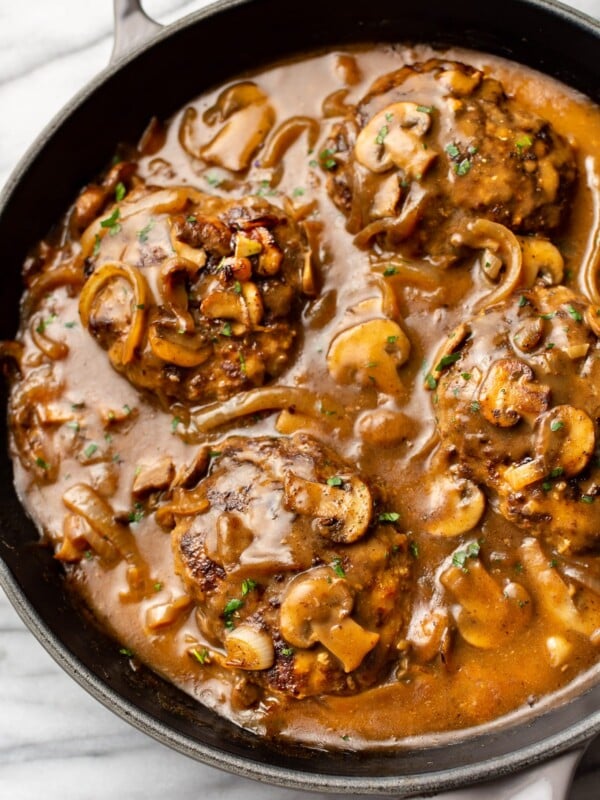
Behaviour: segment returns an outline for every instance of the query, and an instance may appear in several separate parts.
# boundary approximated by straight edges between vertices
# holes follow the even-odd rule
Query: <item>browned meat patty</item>
[[[322,693],[351,693],[371,684],[401,658],[398,649],[407,618],[409,573],[406,535],[396,528],[397,514],[384,510],[378,497],[349,466],[311,437],[299,434],[292,438],[227,439],[212,462],[208,476],[193,491],[195,502],[204,503],[203,513],[178,513],[175,503],[168,506],[176,522],[172,536],[176,568],[198,605],[197,617],[201,630],[214,647],[226,650],[227,666],[244,669],[252,682],[299,697]]]
[[[300,310],[307,293],[314,288],[310,251],[302,230],[284,212],[258,197],[227,200],[184,188],[168,190],[137,190],[84,233],[83,244],[95,234],[94,248],[87,260],[89,277],[81,293],[80,311],[84,324],[107,352],[113,366],[138,388],[149,390],[162,399],[195,404],[231,396],[238,391],[261,385],[282,373],[289,364],[298,342]]]
[[[389,251],[401,247],[404,255],[425,256],[444,266],[461,254],[450,242],[451,235],[470,220],[481,216],[521,233],[553,232],[565,218],[572,186],[576,178],[576,164],[572,147],[545,121],[507,97],[500,82],[471,66],[438,59],[406,66],[377,80],[363,99],[334,128],[319,161],[328,174],[330,196],[346,216],[348,229],[357,235],[357,243],[367,246],[374,240]]]
[[[518,525],[549,540],[560,552],[582,552],[600,546],[600,465],[597,448],[600,413],[600,335],[599,310],[563,286],[549,288],[538,286],[511,297],[507,302],[489,308],[461,328],[438,359],[429,380],[438,377],[434,395],[437,423],[443,447],[467,477],[489,488],[498,499],[500,512]]]

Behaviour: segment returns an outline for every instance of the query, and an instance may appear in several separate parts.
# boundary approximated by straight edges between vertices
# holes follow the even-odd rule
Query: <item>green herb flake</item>
[[[519,562],[516,562],[513,567],[515,572],[520,573],[518,574],[523,573],[524,569],[523,565]]]
[[[539,315],[541,319],[549,321],[550,320],[554,319],[555,315],[556,317],[556,312],[550,312],[548,313]]]
[[[453,555],[452,560],[452,564],[466,572],[468,572],[467,563],[468,559],[473,559],[477,558],[480,552],[480,546],[478,542],[472,542],[463,550],[456,551]]]
[[[172,419],[171,424],[171,428],[174,433],[180,424],[182,420],[179,416],[177,416]]]
[[[557,559],[551,559],[548,563],[548,567],[552,569],[553,569],[557,568],[558,564],[558,563]]]
[[[124,198],[127,193],[126,185],[121,181],[116,184],[115,190],[115,197],[117,202],[121,202]]]
[[[529,135],[525,134],[516,141],[516,146],[520,153],[523,149],[531,147],[533,143],[533,141]]]
[[[92,551],[88,549],[89,550],[84,551],[84,556],[86,559],[87,560],[91,560],[93,556],[93,555]]]
[[[294,650],[292,647],[286,646],[280,649],[281,656],[282,655],[288,657],[292,656],[294,654]]]
[[[74,321],[71,321],[64,323],[64,327],[68,329],[71,329],[75,327],[77,323]]]
[[[119,649],[119,653],[129,658],[133,657],[134,655],[133,651],[128,648],[123,647]]]
[[[567,305],[567,310],[572,319],[580,323],[583,319],[583,315],[571,304]]]
[[[99,234],[95,235],[93,250],[92,251],[92,257],[96,257],[98,254],[100,250],[101,244],[101,238]]]
[[[393,523],[397,522],[400,518],[400,514],[397,512],[384,512],[379,514],[378,521],[382,523]]]
[[[127,404],[126,403],[123,407],[123,409],[126,415],[131,415],[132,411],[131,407]]]
[[[417,105],[416,110],[423,113],[432,114],[434,110],[433,106],[431,106]]]
[[[551,423],[550,428],[552,432],[556,432],[560,430],[564,427],[564,421],[554,419]]]
[[[212,458],[217,458],[221,456],[222,455],[222,451],[219,451],[215,450],[213,451],[209,451],[209,457]]]
[[[36,327],[35,331],[41,335],[45,333],[47,326],[53,323],[57,319],[57,315],[53,313],[45,320],[41,320],[39,324]]]
[[[117,206],[108,218],[105,219],[100,222],[101,227],[109,229],[109,235],[116,235],[121,229],[121,225],[117,222],[120,217],[120,210]]]
[[[385,124],[379,131],[375,139],[375,143],[378,145],[383,145],[386,137],[389,132],[389,127]]]
[[[257,587],[257,583],[252,579],[248,578],[243,580],[241,589],[243,598],[246,596]]]
[[[470,380],[472,376],[471,373],[466,372],[462,372],[464,373],[461,373],[461,378],[462,376],[463,380],[468,381]]]
[[[398,336],[396,335],[391,335],[387,337],[387,343],[391,345],[395,344],[397,342],[398,338]]]
[[[409,551],[411,555],[414,559],[418,559],[420,554],[419,550],[419,546],[417,542],[413,540],[414,541],[410,541],[409,546]]]
[[[477,401],[473,401],[470,406],[470,410],[472,413],[476,413],[480,411],[481,407],[479,402]]]
[[[240,371],[242,375],[246,375],[247,374],[246,369],[246,362],[244,354],[240,351],[238,355],[238,358],[240,366]]]
[[[553,342],[547,342],[545,346],[546,351],[547,350],[551,350],[555,347],[555,343]]]
[[[98,449],[98,445],[92,442],[84,449],[84,453],[85,457],[89,459],[90,458],[95,454]]]
[[[41,457],[37,457],[35,461],[36,465],[42,469],[42,470],[47,471],[51,468],[48,462],[46,461]]]
[[[232,327],[230,323],[226,322],[221,330],[221,335],[228,337],[232,337]]]
[[[552,478],[556,478],[560,477],[563,473],[565,468],[561,467],[557,467],[553,469],[552,469],[550,473],[550,477]]]
[[[337,476],[333,476],[327,479],[327,484],[330,486],[334,487],[338,487],[342,485],[343,481],[341,477]]]
[[[335,153],[335,151],[331,149],[327,148],[319,153],[319,159],[321,166],[328,170],[334,169],[337,165],[337,163],[333,156]]]
[[[240,281],[236,280],[233,287],[235,293],[237,294],[241,294],[242,292],[242,287]]]
[[[456,159],[460,157],[460,151],[456,144],[453,143],[446,146],[445,150],[452,160]]]
[[[458,353],[453,353],[443,356],[440,361],[435,368],[435,371],[440,372],[444,370],[444,369],[458,361],[461,357],[461,352],[456,352]]]
[[[208,184],[213,187],[217,187],[221,184],[221,179],[215,174],[210,173],[203,175]]]
[[[292,194],[293,197],[299,197],[304,195],[305,193],[305,189],[301,187],[297,187],[293,189]]]
[[[519,299],[518,306],[519,308],[523,308],[525,306],[529,304],[529,302],[527,298],[523,295],[521,295]]]
[[[428,373],[425,378],[425,381],[428,389],[433,390],[437,389],[437,381],[431,373]]]
[[[209,656],[209,652],[207,648],[203,648],[199,650],[195,648],[190,651],[192,655],[199,664],[204,665],[207,661]]]
[[[144,518],[144,513],[143,506],[139,503],[135,503],[134,509],[129,513],[128,518],[129,523],[138,523]]]
[[[66,427],[76,432],[79,432],[80,428],[80,426],[79,422],[75,421],[70,421],[66,423]]]
[[[331,566],[337,576],[341,578],[345,578],[346,574],[344,569],[342,565],[342,559],[339,557],[335,557],[332,562]]]
[[[455,165],[454,170],[457,176],[461,177],[467,174],[470,170],[472,166],[471,159],[465,158]]]
[[[580,501],[584,503],[589,504],[593,503],[595,499],[593,495],[585,494],[584,494],[580,497]]]
[[[154,225],[154,220],[150,219],[148,223],[140,230],[137,233],[138,240],[144,245],[148,240],[150,232]]]
[[[231,598],[226,604],[221,615],[225,618],[226,622],[231,622],[231,618],[234,613],[244,606],[244,600],[237,598]]]
[[[153,587],[154,591],[157,592],[161,591],[163,587],[163,586],[162,582],[156,582]]]
[[[398,269],[392,265],[388,265],[385,269],[383,273],[384,277],[390,277],[395,275],[398,274]]]

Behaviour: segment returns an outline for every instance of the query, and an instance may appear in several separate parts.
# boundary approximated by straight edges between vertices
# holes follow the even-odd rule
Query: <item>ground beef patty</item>
[[[565,287],[535,287],[512,296],[508,301],[489,308],[463,326],[449,342],[428,379],[433,386],[438,379],[434,394],[436,417],[442,446],[464,475],[485,486],[497,497],[500,511],[514,523],[546,539],[561,552],[579,552],[597,548],[600,544],[600,471],[597,448],[600,413],[600,354],[598,309]]]
[[[252,683],[299,697],[322,693],[352,693],[372,684],[401,657],[398,648],[407,621],[409,572],[406,535],[397,528],[398,514],[383,510],[381,497],[335,454],[309,436],[298,434],[292,438],[230,438],[220,445],[208,474],[194,490],[194,497],[204,503],[204,512],[192,515],[178,514],[175,505],[172,538],[176,569],[198,605],[197,618],[202,632],[214,647],[225,650],[230,668],[241,668]],[[253,646],[262,658],[252,661]]]
[[[332,131],[321,157],[321,164],[328,173],[329,192],[336,205],[346,214],[348,230],[357,235],[357,242],[366,246],[376,239],[379,245],[392,250],[401,248],[405,255],[426,256],[443,266],[461,255],[450,242],[451,234],[473,218],[484,217],[520,233],[550,232],[559,227],[566,214],[571,189],[576,177],[576,163],[572,147],[548,123],[506,95],[500,82],[472,66],[435,59],[403,67],[378,79],[367,94]]]
[[[182,188],[154,190],[136,189],[85,232],[83,241],[97,230],[93,252],[87,260],[88,279],[81,293],[80,311],[83,322],[109,355],[112,365],[137,387],[151,391],[162,399],[194,404],[232,396],[236,391],[262,385],[282,373],[289,364],[298,341],[300,311],[307,294],[314,291],[311,254],[302,229],[281,210],[258,197],[229,200]]]

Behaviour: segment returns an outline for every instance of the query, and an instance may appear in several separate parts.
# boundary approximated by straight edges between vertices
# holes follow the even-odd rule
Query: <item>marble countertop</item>
[[[84,800],[105,797],[147,800],[162,798],[225,800],[242,797],[246,800],[306,800],[327,796],[281,789],[230,775],[187,758],[140,733],[97,702],[60,669],[23,624],[0,589],[0,798],[10,800]],[[80,0],[23,0],[11,3],[1,0],[0,5],[0,188],[35,137],[60,108],[108,62],[112,46],[112,0],[95,0],[83,4]],[[593,743],[579,767],[568,800],[596,800],[600,795],[600,740]],[[158,21],[168,23],[207,4],[202,0],[146,0],[145,10]],[[600,0],[574,0],[571,5],[600,18]]]

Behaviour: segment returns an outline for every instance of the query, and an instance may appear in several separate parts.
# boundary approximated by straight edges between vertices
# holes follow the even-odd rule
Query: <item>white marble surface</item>
[[[238,778],[196,762],[146,737],[95,701],[56,665],[19,619],[0,590],[0,800],[94,800],[107,797],[128,800],[163,798],[225,800],[242,797],[246,800],[295,800],[317,798],[321,795],[281,789]],[[0,0],[0,187],[38,133],[67,100],[107,63],[112,47],[112,0],[19,0]],[[578,771],[568,800],[597,800],[600,796],[600,742],[594,742]],[[206,4],[204,0],[146,0],[145,7],[149,14],[165,24]],[[572,5],[596,17],[600,17],[600,0],[576,0]]]

